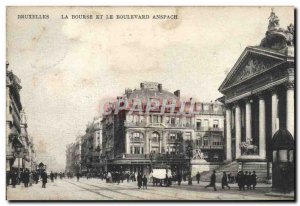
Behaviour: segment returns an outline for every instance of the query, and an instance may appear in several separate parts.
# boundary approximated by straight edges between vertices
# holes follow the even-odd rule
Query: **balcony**
[[[203,131],[207,132],[208,131],[223,132],[225,130],[223,128],[219,128],[207,127],[196,127],[196,131]]]

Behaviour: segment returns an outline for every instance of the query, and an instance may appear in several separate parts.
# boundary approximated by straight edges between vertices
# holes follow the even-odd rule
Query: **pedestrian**
[[[245,190],[244,185],[244,176],[242,171],[239,171],[236,177],[236,181],[238,185],[240,192],[242,189]]]
[[[148,182],[146,175],[144,175],[142,179],[143,186],[143,190],[145,187],[147,190],[147,180]]]
[[[252,181],[252,175],[250,171],[248,171],[248,178],[247,185],[247,189],[251,190],[252,188],[251,189]]]
[[[229,190],[230,188],[230,186],[228,184],[228,180],[226,172],[224,170],[222,178],[222,188],[223,190],[226,185]]]
[[[17,183],[18,176],[18,172],[15,170],[12,171],[11,179],[12,187],[15,188]]]
[[[29,171],[30,170],[26,169],[23,175],[23,182],[26,189],[28,186],[29,181],[30,177]]]
[[[80,173],[78,172],[77,171],[76,178],[77,176],[77,181],[79,181],[80,177]]]
[[[199,185],[200,179],[200,172],[198,171],[196,175],[197,182]]]
[[[32,186],[33,184],[33,180],[34,182],[33,177],[33,172],[30,172],[29,175],[29,186]]]
[[[212,187],[214,188],[214,191],[217,191],[215,183],[216,183],[216,172],[217,171],[213,170],[213,174],[211,176],[210,180],[210,184],[206,186],[205,187],[205,188]]]
[[[254,191],[257,183],[257,178],[256,173],[254,170],[251,176],[251,180],[252,188]]]
[[[137,176],[138,188],[141,189],[142,185],[142,177],[140,173],[139,172]]]
[[[54,174],[51,170],[50,176],[51,182],[54,182]]]
[[[250,176],[248,175],[248,171],[245,171],[244,178],[244,185],[248,187],[246,188],[249,189],[248,186],[250,180]]]
[[[46,172],[47,171],[42,171],[41,175],[42,181],[42,188],[46,188],[46,184],[47,182],[48,176]]]
[[[178,185],[181,185],[182,180],[182,176],[181,173],[178,173],[177,177]]]

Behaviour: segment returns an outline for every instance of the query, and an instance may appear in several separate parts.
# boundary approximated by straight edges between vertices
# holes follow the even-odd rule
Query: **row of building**
[[[190,145],[193,149],[194,155],[200,153],[202,158],[208,162],[222,162],[224,159],[224,109],[221,103],[215,102],[208,103],[196,102],[192,99],[186,101],[183,107],[181,103],[179,89],[173,93],[162,89],[162,84],[154,82],[142,82],[139,89],[126,89],[122,96],[118,96],[115,102],[109,104],[106,108],[105,114],[88,124],[85,135],[78,137],[76,142],[67,146],[67,171],[79,171],[83,173],[95,173],[100,171],[115,170],[131,171],[132,172],[143,171],[145,174],[150,172],[151,167],[158,167],[166,165],[174,170],[179,170],[179,164],[183,170],[189,162],[190,157],[187,154],[187,149]],[[161,111],[164,106],[161,104],[157,108],[147,109],[146,102],[155,102],[159,103],[168,102],[163,112]],[[141,106],[142,110],[133,112],[132,107],[138,99],[142,101]],[[119,103],[123,102],[128,103],[126,108]],[[123,108],[116,112],[118,106]],[[190,108],[193,108],[193,112],[190,112]],[[171,108],[172,102],[175,103]]]
[[[185,173],[190,163],[198,163],[190,159],[200,159],[200,169],[207,165],[214,164],[219,171],[226,171],[235,174],[239,171],[255,171],[259,181],[271,181],[273,171],[284,173],[288,170],[288,177],[293,176],[293,169],[286,169],[272,166],[273,162],[280,161],[287,165],[294,165],[294,138],[295,134],[294,83],[295,76],[294,49],[294,27],[291,23],[286,29],[279,27],[279,19],[272,10],[269,20],[268,30],[259,45],[246,47],[219,88],[223,96],[213,103],[206,103],[196,102],[191,99],[182,106],[179,89],[173,93],[163,89],[162,84],[151,82],[142,82],[139,89],[126,89],[124,94],[117,97],[117,101],[107,104],[103,116],[94,120],[87,128],[85,135],[77,139],[76,143],[69,145],[67,149],[67,170],[69,171],[76,166],[77,171],[83,172],[111,171],[116,170],[148,173],[154,168],[166,167],[177,173]],[[155,109],[157,102],[160,106]]]
[[[27,169],[31,171],[37,169],[36,158],[36,151],[34,146],[33,139],[28,133],[27,128],[27,124],[26,115],[24,110],[22,106],[20,95],[21,85],[21,81],[9,68],[9,64],[7,61],[6,66],[6,171],[10,172],[13,170],[18,170],[18,172]]]

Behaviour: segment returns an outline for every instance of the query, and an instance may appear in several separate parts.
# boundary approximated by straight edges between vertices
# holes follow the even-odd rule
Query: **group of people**
[[[245,174],[243,171],[239,171],[236,177],[236,181],[238,185],[240,191],[241,190],[245,190],[245,187],[249,190],[253,189],[254,190],[256,186],[257,182],[257,179],[255,171],[252,172],[252,175],[250,171],[246,171]]]
[[[42,184],[42,188],[46,188],[47,178],[48,180],[48,175],[46,171],[44,170],[29,171],[29,169],[22,169],[19,171],[16,169],[14,169],[7,173],[7,179],[6,184],[7,186],[11,184],[14,189],[16,186],[17,185],[23,183],[25,188],[29,188],[28,187],[33,185],[34,184],[38,184],[39,180],[41,180]],[[59,177],[60,179],[64,178],[64,173],[60,172],[61,173],[55,173],[51,171],[50,175],[49,175],[52,182]]]
[[[257,182],[257,177],[255,171],[251,172],[247,171],[246,170],[245,175],[243,171],[239,171],[237,174],[237,176],[235,178],[237,185],[238,183],[239,190],[244,190],[245,192],[245,187],[250,190],[252,189],[254,190],[256,186]],[[222,189],[225,189],[226,186],[229,190],[230,189],[229,182],[231,182],[231,177],[229,178],[226,173],[227,172],[223,172],[223,174],[221,182]],[[206,186],[204,188],[213,187],[215,191],[217,191],[216,186],[216,171],[214,170],[210,178],[210,184]],[[199,185],[199,181],[197,177],[198,183]]]

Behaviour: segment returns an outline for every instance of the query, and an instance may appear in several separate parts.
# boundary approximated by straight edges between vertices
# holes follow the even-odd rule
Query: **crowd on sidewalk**
[[[49,175],[45,170],[41,170],[31,171],[28,169],[24,169],[17,170],[19,169],[14,169],[12,170],[6,174],[6,186],[7,186],[11,185],[13,189],[14,188],[18,185],[24,184],[24,187],[27,188],[33,185],[33,184],[37,184],[40,180],[42,184],[42,188],[46,188],[46,184],[49,177],[50,178],[52,182],[59,177],[61,179],[65,177],[65,174],[61,172],[57,173],[58,172],[53,172],[51,171]]]

